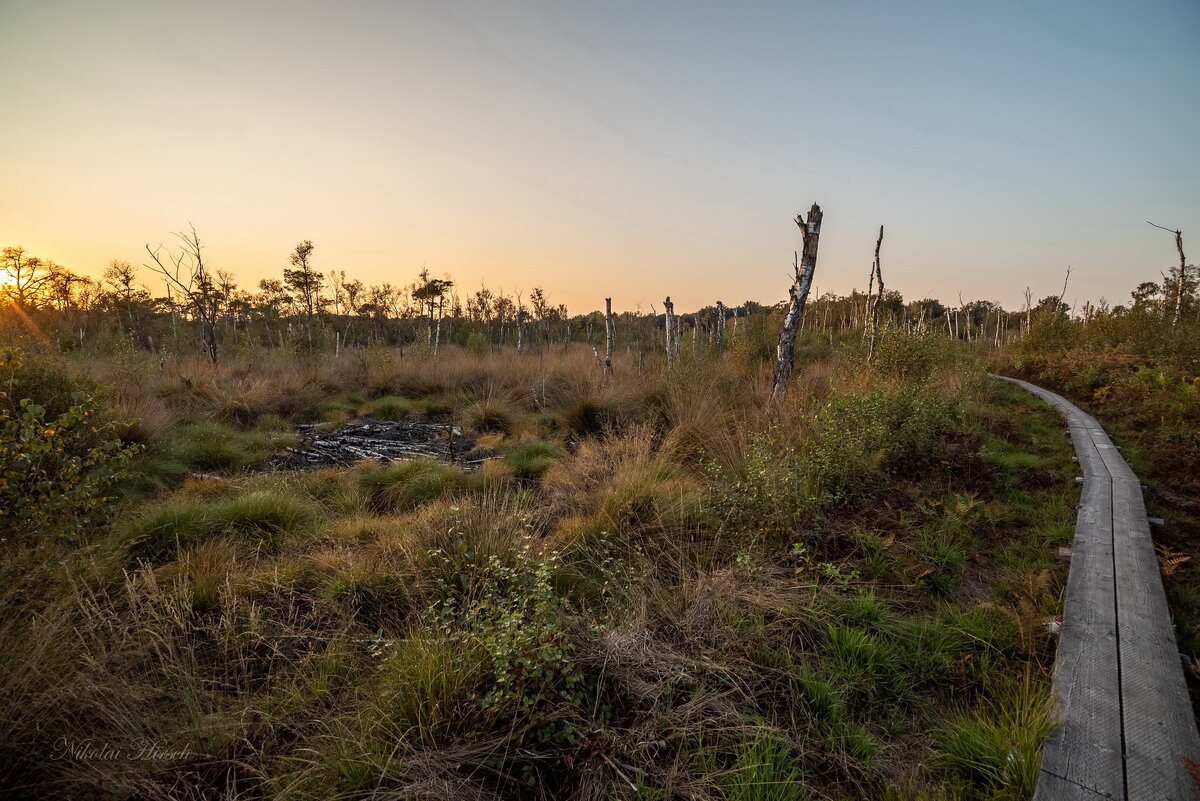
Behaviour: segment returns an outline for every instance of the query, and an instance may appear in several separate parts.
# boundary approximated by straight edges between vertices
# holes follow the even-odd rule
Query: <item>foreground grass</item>
[[[768,413],[766,372],[737,359],[688,358],[673,377],[623,372],[607,382],[588,359],[569,354],[531,382],[529,359],[498,367],[465,359],[440,372],[392,364],[361,398],[297,404],[290,412],[259,383],[253,398],[189,389],[186,404],[210,404],[206,424],[234,432],[232,452],[250,453],[282,432],[266,415],[337,419],[358,413],[394,418],[441,409],[502,455],[475,472],[427,461],[305,473],[255,473],[240,459],[220,463],[221,478],[184,478],[148,461],[134,502],[107,535],[81,548],[11,551],[8,560],[61,561],[52,575],[9,588],[0,636],[4,728],[14,733],[0,750],[0,774],[14,797],[97,797],[605,799],[1029,798],[1050,719],[1049,670],[1054,645],[1043,623],[1058,613],[1063,576],[1053,549],[1070,541],[1075,499],[1067,443],[1050,413],[1011,387],[989,383],[970,359],[921,337],[891,336],[872,369],[848,351],[839,362],[808,364],[785,408]],[[177,419],[149,438],[155,458],[199,467],[180,440]],[[126,756],[104,760],[76,745],[87,740]],[[129,757],[152,742],[163,758]]]

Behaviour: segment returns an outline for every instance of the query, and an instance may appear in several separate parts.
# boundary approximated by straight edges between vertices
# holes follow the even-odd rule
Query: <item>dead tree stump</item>
[[[803,215],[798,215],[795,220],[801,231],[803,243],[802,255],[797,254],[793,267],[793,282],[789,290],[789,304],[777,347],[777,358],[773,381],[772,398],[776,399],[786,392],[794,366],[794,345],[797,333],[802,323],[806,301],[811,288],[815,269],[821,224],[823,215],[819,206],[814,202],[806,220]]]

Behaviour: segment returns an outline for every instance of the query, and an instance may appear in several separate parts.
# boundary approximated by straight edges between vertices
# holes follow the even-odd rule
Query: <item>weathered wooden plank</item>
[[[1072,559],[1064,601],[1063,623],[1055,661],[1053,683],[1056,713],[1061,724],[1044,746],[1035,801],[1055,801],[1078,798],[1124,798],[1124,772],[1117,640],[1116,595],[1111,530],[1111,480],[1102,460],[1087,458],[1086,451],[1080,456],[1085,475],[1072,550]],[[1073,438],[1090,441],[1086,429],[1072,423]]]
[[[1022,381],[1013,381],[1043,399],[1067,418],[1078,459],[1085,475],[1054,678],[1055,704],[1063,726],[1046,744],[1035,800],[1108,797],[1137,801],[1195,798],[1197,789],[1185,770],[1185,759],[1200,763],[1200,742],[1178,656],[1174,632],[1154,552],[1139,480],[1097,421],[1056,394]],[[1085,680],[1100,682],[1095,692],[1081,691],[1078,685]],[[1112,620],[1114,637],[1104,637],[1104,623]],[[1100,734],[1104,728],[1116,731],[1118,736]]]
[[[1129,801],[1194,798],[1193,783],[1184,768],[1183,759],[1200,762],[1200,743],[1181,666],[1171,617],[1161,580],[1139,481],[1114,448],[1102,448],[1103,442],[1096,443],[1114,474],[1113,493],[1114,549],[1115,568],[1119,581],[1117,613],[1126,763],[1126,781]]]

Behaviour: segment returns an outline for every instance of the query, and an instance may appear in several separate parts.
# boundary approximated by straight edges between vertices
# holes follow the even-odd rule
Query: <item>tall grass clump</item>
[[[269,420],[265,426],[246,431],[218,422],[195,423],[182,426],[163,447],[162,454],[168,459],[185,464],[197,471],[234,472],[265,464],[285,447],[296,444],[297,438],[290,430],[281,430],[278,424]]]
[[[405,511],[413,509],[450,491],[466,486],[467,478],[461,469],[432,459],[420,458],[387,465],[366,468],[359,475],[360,486],[369,494],[371,508],[377,511]]]
[[[114,536],[131,558],[160,559],[170,555],[179,548],[198,544],[221,535],[228,535],[234,540],[247,542],[267,550],[274,550],[285,538],[312,532],[321,516],[319,508],[311,502],[284,492],[261,490],[238,495],[214,502],[202,499],[191,501],[174,501],[150,508],[125,520],[114,532]]]
[[[520,479],[529,480],[538,480],[563,454],[563,449],[555,443],[544,441],[532,441],[515,446],[509,450],[505,457],[505,461],[513,470],[515,476]]]

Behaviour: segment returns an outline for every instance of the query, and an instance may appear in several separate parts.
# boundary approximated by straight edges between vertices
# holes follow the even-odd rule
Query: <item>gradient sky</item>
[[[618,309],[656,306],[669,293],[681,311],[712,303],[783,299],[799,234],[791,219],[817,200],[826,212],[816,282],[820,291],[865,287],[877,225],[885,224],[884,280],[908,297],[987,298],[1018,309],[1027,284],[1037,297],[1058,293],[1067,264],[1074,268],[1066,300],[1125,299],[1137,282],[1155,279],[1176,260],[1173,238],[1143,221],[1183,228],[1186,244],[1200,255],[1200,7],[1196,0],[951,2],[217,2],[0,0],[0,98],[7,113],[0,131],[0,245],[15,245],[93,276],[113,257],[143,264],[144,248],[193,222],[215,266],[233,271],[245,288],[281,272],[296,241],[313,239],[318,270],[343,269],[369,283],[408,284],[423,265],[471,291],[482,283],[512,291],[540,285],[575,313],[599,307],[610,294]]]

